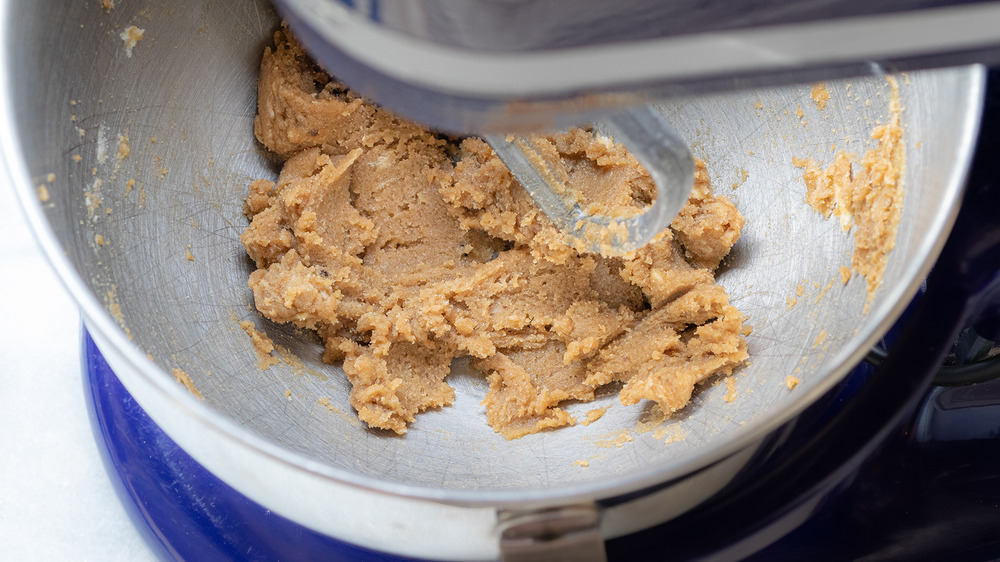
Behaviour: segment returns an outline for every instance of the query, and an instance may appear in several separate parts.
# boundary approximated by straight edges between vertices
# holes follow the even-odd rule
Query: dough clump
[[[352,386],[350,402],[367,425],[403,434],[420,411],[450,405],[455,393],[446,381],[453,359],[464,356],[490,383],[483,403],[488,423],[507,439],[576,423],[561,405],[568,400],[589,401],[599,386],[621,382],[620,402],[655,401],[667,414],[685,406],[697,384],[716,374],[728,375],[748,358],[742,317],[714,278],[714,271],[740,235],[745,220],[727,198],[713,195],[704,163],[697,161],[696,186],[688,203],[669,229],[646,247],[620,258],[577,252],[539,209],[482,139],[451,140],[401,119],[352,93],[316,67],[286,31],[276,32],[274,48],[266,48],[261,65],[255,135],[270,151],[286,159],[276,182],[262,179],[252,182],[244,209],[251,223],[240,238],[257,268],[249,278],[257,309],[270,319],[315,331],[325,342],[324,361],[341,363]],[[643,209],[650,202],[654,184],[636,160],[623,147],[583,129],[544,137],[560,159],[573,190],[596,210],[622,215]]]

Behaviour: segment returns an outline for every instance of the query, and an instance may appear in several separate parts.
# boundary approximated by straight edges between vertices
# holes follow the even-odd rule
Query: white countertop
[[[0,558],[7,560],[139,561],[155,559],[129,520],[105,472],[88,420],[82,381],[80,317],[77,308],[48,265],[27,226],[12,188],[0,185],[0,222],[4,227],[5,241],[0,246],[0,295],[4,295],[3,315],[0,319],[0,439]]]

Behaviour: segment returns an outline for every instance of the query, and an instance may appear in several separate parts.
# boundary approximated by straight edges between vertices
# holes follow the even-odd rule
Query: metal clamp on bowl
[[[599,513],[595,505],[580,505],[530,511],[502,512],[497,516],[500,533],[500,553],[502,562],[538,562],[559,561],[600,562],[606,559],[603,537],[600,530]]]

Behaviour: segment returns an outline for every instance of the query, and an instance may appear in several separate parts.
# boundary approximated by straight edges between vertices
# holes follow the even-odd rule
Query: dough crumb
[[[185,255],[187,260],[189,261],[193,261],[195,260],[194,256],[191,251],[191,244],[187,244],[185,251]]]
[[[130,25],[120,34],[120,38],[124,41],[126,56],[130,59],[132,56],[133,48],[144,38],[144,29],[141,29],[134,25]]]
[[[674,423],[669,425],[657,428],[653,433],[653,437],[658,440],[662,440],[666,444],[671,444],[683,440],[687,436],[679,423]]]
[[[84,192],[84,197],[87,208],[88,214],[93,220],[95,218],[95,214],[99,211],[103,201],[99,191],[103,183],[100,178],[96,178],[92,184],[90,190]]]
[[[633,437],[628,429],[621,429],[609,435],[604,439],[596,441],[595,445],[600,448],[620,448],[625,444],[633,441]]]
[[[357,427],[361,426],[357,416],[343,411],[332,403],[328,397],[320,397],[317,401],[317,403],[325,408],[330,413],[334,414],[343,419],[353,426]]]
[[[280,359],[271,354],[275,347],[273,341],[265,334],[257,329],[252,321],[242,321],[238,324],[247,334],[251,339],[254,351],[258,359],[258,367],[262,370],[267,370],[276,364],[280,363]]]
[[[842,265],[839,269],[840,276],[842,283],[846,285],[849,281],[852,275],[852,272],[850,268]]]
[[[97,234],[96,236],[95,234],[95,241],[98,246],[103,246],[105,242],[104,238],[101,234]]]
[[[128,133],[123,134],[118,136],[118,151],[116,155],[116,160],[120,161],[129,158],[130,152]]]
[[[38,197],[41,202],[48,202],[50,199],[50,194],[47,186],[43,184],[37,187],[37,191]]]
[[[282,361],[294,370],[297,375],[308,374],[315,377],[320,380],[324,381],[329,379],[326,375],[318,371],[308,368],[305,362],[297,356],[289,349],[283,346],[275,344],[275,350]]]
[[[726,390],[727,389],[726,393],[724,396],[724,401],[728,403],[732,403],[737,399],[736,382],[734,376],[730,376],[725,379]]]
[[[735,190],[746,182],[749,176],[749,174],[747,170],[743,168],[739,168],[738,172],[740,176],[737,181],[732,184],[732,189]]]
[[[102,0],[102,7],[106,13],[110,13],[115,7],[114,0]]]
[[[605,415],[609,408],[610,407],[603,407],[590,410],[585,414],[585,419],[580,422],[581,425],[586,426],[598,420]]]
[[[332,413],[338,414],[342,413],[339,409],[331,403],[328,397],[320,397],[317,401],[317,403],[325,408]],[[290,394],[286,390],[286,397]]]
[[[132,336],[129,328],[126,326],[123,314],[120,306],[117,300],[117,286],[113,284],[106,294],[106,303],[108,310],[119,325],[125,332],[127,337],[131,340]]]
[[[815,348],[822,344],[826,340],[827,334],[825,329],[819,332],[816,336],[813,343],[813,348]]]
[[[784,383],[787,389],[791,391],[801,382],[798,377],[791,375],[787,375]]]
[[[190,392],[200,400],[204,401],[204,397],[200,391],[195,386],[189,375],[184,371],[178,368],[174,368],[172,371],[174,378],[186,388]]]
[[[574,465],[582,467],[588,467],[589,465],[589,461],[585,460],[576,460],[578,461],[574,461]]]
[[[823,82],[817,82],[812,85],[811,90],[811,98],[819,110],[824,110],[830,97],[830,94]]]
[[[819,291],[817,296],[814,300],[814,304],[818,304],[819,302],[825,295],[833,286],[836,280],[832,279]]]

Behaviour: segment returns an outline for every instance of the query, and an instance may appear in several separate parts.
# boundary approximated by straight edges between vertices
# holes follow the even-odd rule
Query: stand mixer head
[[[417,0],[410,2],[327,0],[277,0],[277,6],[301,41],[318,61],[357,91],[401,115],[439,130],[459,134],[505,133],[563,128],[591,122],[611,110],[678,96],[967,64],[1000,62],[1000,1],[900,0],[888,4],[850,0],[761,0],[750,3],[708,3],[697,0],[574,1],[571,9],[558,0]]]
[[[693,181],[690,150],[660,113],[646,104],[674,96],[756,87],[1000,60],[1000,2],[904,0],[885,6],[851,0],[762,1],[746,6],[734,3],[724,12],[694,0],[664,3],[653,0],[574,3],[571,11],[558,1],[476,0],[423,0],[401,3],[324,0],[277,0],[290,26],[317,60],[355,90],[402,115],[436,129],[459,134],[482,134],[540,207],[564,233],[590,251],[616,255],[636,250],[666,228],[687,201]],[[566,192],[528,137],[509,133],[557,129],[599,121],[640,160],[657,184],[657,198],[644,213],[622,219],[587,214]]]

